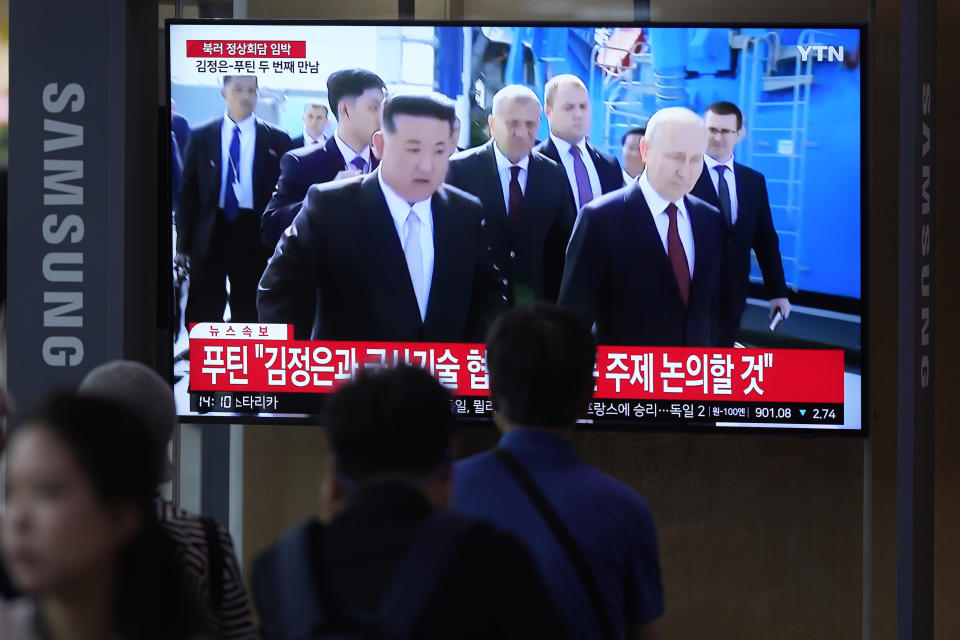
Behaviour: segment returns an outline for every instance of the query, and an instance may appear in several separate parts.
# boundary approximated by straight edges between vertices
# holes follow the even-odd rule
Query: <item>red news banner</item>
[[[330,393],[355,376],[360,369],[390,366],[404,362],[426,368],[455,396],[487,396],[489,391],[483,343],[429,343],[302,341],[291,339],[292,328],[276,324],[224,324],[200,323],[190,330],[190,392],[300,393]],[[595,398],[601,399],[843,404],[844,400],[844,366],[842,350],[826,350],[615,347],[601,346],[598,350]]]
[[[248,40],[186,40],[186,57],[200,58],[304,58],[306,54],[306,41],[270,41]]]

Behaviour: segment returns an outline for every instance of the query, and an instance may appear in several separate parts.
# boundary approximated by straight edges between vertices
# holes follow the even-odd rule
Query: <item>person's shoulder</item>
[[[288,141],[290,140],[290,135],[282,128],[276,125],[261,119],[257,118],[257,123],[271,134],[271,135],[284,138]]]
[[[760,172],[748,166],[734,161],[734,168],[737,178],[745,178],[754,181],[765,181],[764,175]]]
[[[493,453],[492,449],[461,459],[454,463],[454,471],[457,483],[469,483],[478,477],[482,478],[492,467],[496,467],[502,465]]]
[[[481,200],[477,197],[455,186],[445,183],[437,189],[437,194],[445,205],[479,214],[483,214],[483,206]]]
[[[606,511],[619,514],[635,521],[653,522],[648,501],[632,487],[597,468],[584,463],[581,472],[581,487],[588,488],[586,496],[593,503],[607,505]]]
[[[304,203],[304,208],[314,208],[324,201],[330,201],[351,200],[359,197],[361,185],[368,176],[362,175],[344,179],[312,184],[307,193]]]
[[[219,132],[221,130],[223,122],[223,117],[221,116],[205,121],[192,129],[192,135],[203,135],[215,132]]]
[[[555,170],[563,170],[560,164],[540,151],[535,148],[531,153],[530,160],[532,164],[535,164]]]
[[[598,157],[600,157],[603,161],[612,166],[615,165],[619,168],[619,163],[613,155],[602,150],[596,146],[591,144],[590,147]]]
[[[450,164],[460,164],[473,162],[481,158],[488,148],[486,144],[466,149],[455,153],[450,157]]]
[[[201,547],[206,553],[206,527],[212,526],[223,548],[233,549],[232,537],[226,529],[212,518],[197,515],[186,511],[169,501],[157,499],[155,503],[158,521],[161,526],[176,543],[184,547]]]
[[[685,195],[686,206],[692,217],[697,217],[709,224],[722,224],[722,219],[721,214],[718,208],[691,193]]]
[[[35,627],[36,609],[34,602],[30,599],[23,597],[10,600],[0,599],[0,638],[7,640],[39,640],[41,636],[37,632]]]

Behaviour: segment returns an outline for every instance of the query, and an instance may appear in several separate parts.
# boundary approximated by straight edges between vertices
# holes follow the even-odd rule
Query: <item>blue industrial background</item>
[[[435,26],[432,39],[415,41],[433,46],[434,88],[458,101],[462,114],[468,115],[470,144],[485,141],[484,125],[493,93],[505,84],[526,84],[543,99],[543,86],[551,76],[570,72],[585,80],[593,105],[592,143],[620,157],[620,138],[629,127],[642,126],[659,107],[685,106],[700,112],[713,101],[730,100],[744,110],[747,135],[734,152],[737,160],[765,174],[789,285],[796,290],[859,299],[861,295],[861,75],[858,30],[686,28],[487,27]],[[256,113],[299,136],[303,103],[309,96],[302,91],[263,91]],[[173,85],[171,92],[179,110],[194,125],[223,113],[219,93],[208,86]],[[797,44],[843,47],[843,60],[816,57],[815,49],[804,62],[797,53]],[[325,96],[325,77],[317,82],[315,97]],[[402,86],[402,78],[385,78],[390,86]],[[545,119],[539,137],[548,135]],[[754,264],[753,280],[759,281],[759,271]]]

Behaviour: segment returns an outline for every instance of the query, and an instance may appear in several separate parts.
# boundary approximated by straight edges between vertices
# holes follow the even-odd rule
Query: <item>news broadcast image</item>
[[[483,421],[492,414],[483,337],[499,312],[536,301],[557,302],[581,314],[597,335],[596,390],[583,428],[815,430],[822,433],[863,433],[863,85],[860,28],[804,28],[554,25],[428,25],[173,21],[169,23],[170,169],[174,388],[181,419],[255,422],[278,419],[316,423],[329,393],[364,369],[408,362],[427,368],[451,391],[451,409],[465,421]],[[451,133],[414,163],[406,131]],[[429,114],[403,117],[403,95],[436,96]],[[402,197],[401,181],[430,186],[423,198]],[[392,124],[382,122],[384,100],[400,105]]]

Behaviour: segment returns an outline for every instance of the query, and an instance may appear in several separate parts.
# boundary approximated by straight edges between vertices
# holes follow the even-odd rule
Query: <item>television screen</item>
[[[865,162],[862,50],[866,33],[862,26],[451,23],[171,21],[167,23],[170,112],[170,224],[173,378],[180,417],[187,421],[317,422],[328,394],[363,370],[406,361],[429,369],[451,392],[452,411],[465,421],[485,421],[492,413],[483,341],[489,326],[505,309],[545,299],[579,312],[597,336],[596,388],[584,427],[724,431],[749,429],[851,434],[864,433],[863,209]]]

